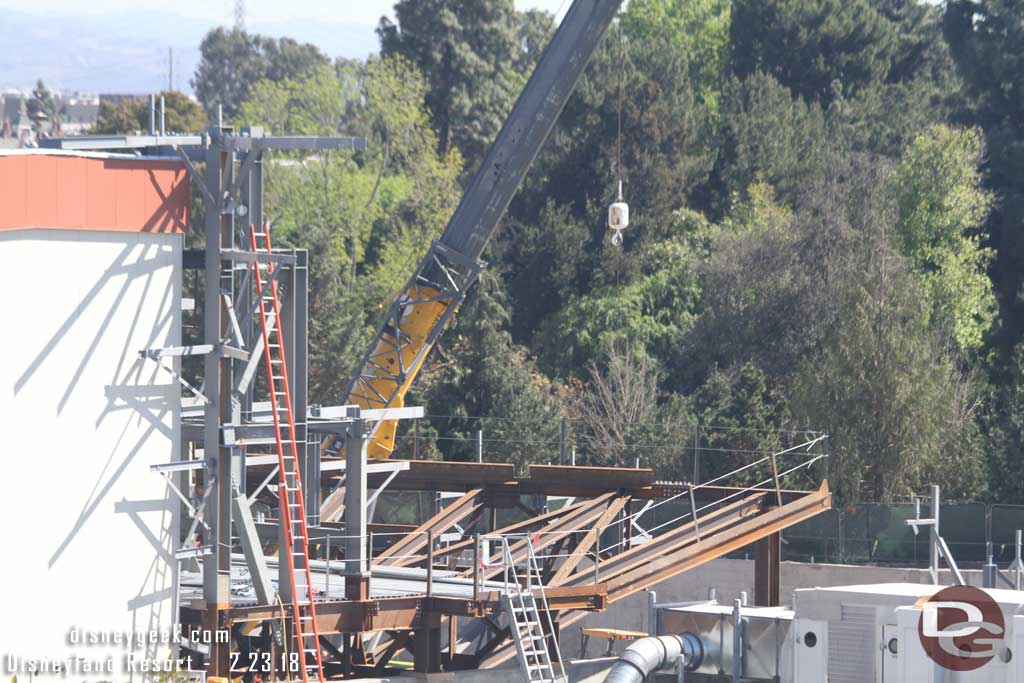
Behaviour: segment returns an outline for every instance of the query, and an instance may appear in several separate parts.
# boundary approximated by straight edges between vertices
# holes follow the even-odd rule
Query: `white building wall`
[[[181,254],[183,235],[101,231],[32,229],[0,231],[0,252],[5,284],[0,327],[0,423],[2,427],[2,487],[0,491],[0,669],[6,681],[16,674],[21,682],[42,677],[28,675],[29,660],[53,661],[81,658],[86,662],[112,663],[113,672],[86,673],[78,663],[62,678],[73,681],[141,681],[146,677],[125,668],[125,657],[133,654],[139,663],[167,659],[169,647],[151,644],[138,648],[114,638],[137,640],[152,631],[170,633],[175,620],[173,540],[178,533],[177,506],[163,478],[148,466],[177,459],[179,452],[179,388],[172,377],[138,355],[142,348],[180,344]],[[97,636],[107,644],[82,643],[83,636]]]

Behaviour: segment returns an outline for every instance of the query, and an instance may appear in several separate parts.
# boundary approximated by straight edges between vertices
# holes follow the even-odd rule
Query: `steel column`
[[[781,588],[780,565],[781,537],[780,533],[774,533],[762,539],[756,543],[754,577],[755,588],[754,595],[754,603],[758,606],[779,606],[781,602],[780,598]]]

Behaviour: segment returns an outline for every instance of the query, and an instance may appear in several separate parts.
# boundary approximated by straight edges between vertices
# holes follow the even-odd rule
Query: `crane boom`
[[[429,352],[479,275],[481,254],[526,173],[538,153],[623,0],[574,0],[470,183],[440,239],[432,245],[399,295],[394,299],[348,387],[347,403],[367,408],[402,407],[408,389]],[[387,458],[394,448],[395,421],[383,421],[372,434],[367,453],[372,457]],[[339,452],[341,440],[329,439],[323,444],[327,452]]]

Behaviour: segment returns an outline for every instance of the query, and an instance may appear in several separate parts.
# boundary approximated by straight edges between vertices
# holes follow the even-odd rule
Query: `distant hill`
[[[191,93],[190,81],[198,60],[198,46],[205,33],[216,24],[210,20],[157,11],[137,11],[98,15],[62,13],[36,13],[4,9],[0,14],[0,88],[29,88],[41,77],[50,87],[95,92],[144,93],[166,87],[168,80],[168,46],[174,49],[174,82],[178,89]],[[270,24],[250,23],[249,31],[275,36],[287,36],[315,44],[332,57],[365,57],[379,48],[372,26],[303,19]]]

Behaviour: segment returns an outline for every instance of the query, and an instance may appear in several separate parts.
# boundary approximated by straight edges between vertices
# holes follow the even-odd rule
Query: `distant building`
[[[76,93],[59,95],[57,99],[59,114],[60,131],[62,135],[75,135],[85,133],[95,125],[98,117],[100,97],[95,95],[83,95]]]
[[[106,103],[117,106],[124,102],[144,97],[144,95],[134,94],[101,93],[98,97],[99,103]]]
[[[31,136],[31,123],[27,116],[24,101],[24,96],[19,92],[8,92],[0,94],[0,148],[15,148],[23,146],[24,139]]]

